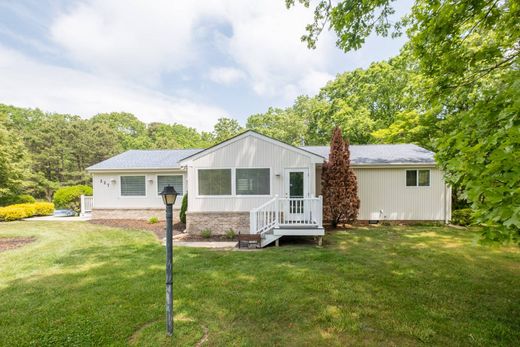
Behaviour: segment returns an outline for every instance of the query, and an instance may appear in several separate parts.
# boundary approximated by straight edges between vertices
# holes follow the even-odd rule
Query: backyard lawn
[[[477,244],[478,234],[472,231],[441,227],[372,227],[338,232],[326,236],[322,248],[312,245],[288,245],[256,251],[223,251],[176,247],[174,251],[175,336],[173,345],[194,346],[202,339],[207,346],[241,346],[396,345],[517,345],[520,340],[520,250],[516,247],[484,247]],[[23,237],[30,241],[21,247],[0,252],[0,346],[128,345],[169,345],[171,341],[164,337],[164,249],[151,232],[117,229],[81,222],[14,222],[0,224],[0,238]]]

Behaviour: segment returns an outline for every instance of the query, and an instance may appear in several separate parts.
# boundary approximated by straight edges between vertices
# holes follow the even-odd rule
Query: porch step
[[[264,234],[260,244],[261,248],[262,248],[268,245],[282,237],[282,235],[280,235],[266,234],[268,233]]]
[[[285,235],[290,236],[324,236],[325,232],[323,227],[303,227],[301,226],[296,228],[294,227],[290,227],[282,226],[284,227],[274,228],[273,231],[273,236],[280,236],[280,237]]]
[[[307,224],[301,223],[296,223],[292,224],[291,223],[287,224],[280,224],[279,227],[281,229],[317,229],[320,227],[315,223],[311,223]]]

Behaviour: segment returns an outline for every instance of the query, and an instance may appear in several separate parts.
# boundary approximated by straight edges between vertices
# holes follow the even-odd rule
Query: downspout
[[[446,183],[444,181],[444,218],[445,224],[449,224],[447,210],[447,203],[448,199],[447,192],[448,191]]]

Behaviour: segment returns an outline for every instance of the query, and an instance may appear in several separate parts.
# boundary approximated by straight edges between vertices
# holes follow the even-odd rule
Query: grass
[[[363,228],[326,235],[323,248],[310,245],[295,245],[250,252],[208,250],[178,247],[174,249],[175,345],[193,346],[207,333],[206,346],[241,346],[396,345],[515,345],[520,339],[520,250],[516,247],[484,247],[477,244],[478,235],[473,231],[424,226]],[[164,334],[164,249],[150,232],[116,229],[85,223],[13,222],[0,224],[0,237],[34,236],[37,240],[21,248],[0,253],[0,345],[10,346],[39,345],[125,345],[156,346],[173,344]]]

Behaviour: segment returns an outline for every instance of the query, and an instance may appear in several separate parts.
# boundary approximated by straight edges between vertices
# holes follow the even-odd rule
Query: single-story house
[[[183,195],[188,194],[187,231],[195,233],[207,228],[217,235],[231,229],[245,233],[259,233],[271,241],[282,235],[322,235],[321,167],[329,155],[329,146],[308,146],[296,147],[252,131],[246,132],[206,149],[158,150],[130,150],[87,168],[92,175],[94,192],[92,219],[147,219],[153,216],[164,218],[164,207],[159,192],[167,185],[173,185],[180,195],[174,207],[177,221]],[[350,145],[351,164],[357,176],[360,201],[359,221],[449,221],[451,212],[451,191],[444,181],[442,171],[436,166],[432,152],[412,144],[394,144],[390,145]]]

